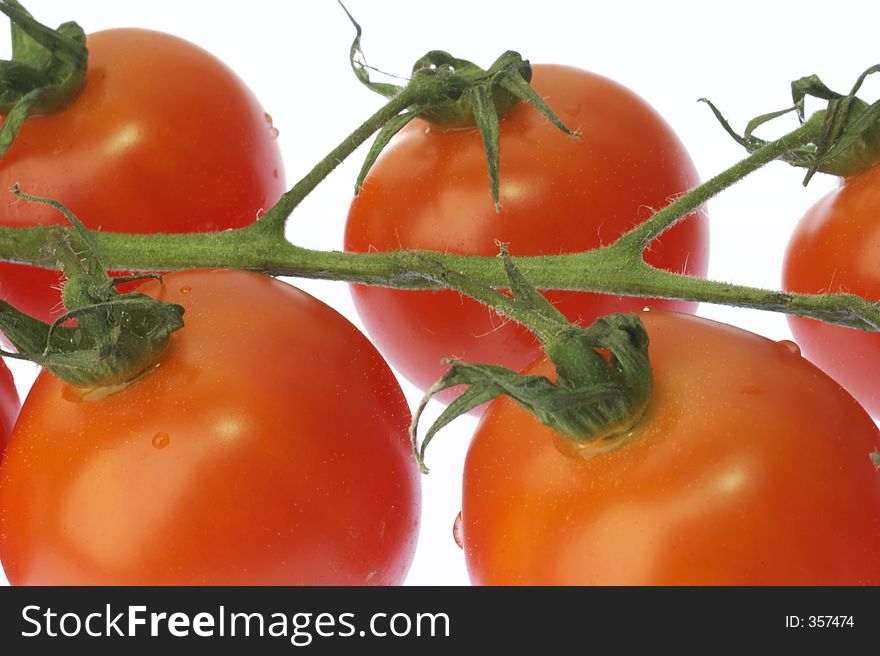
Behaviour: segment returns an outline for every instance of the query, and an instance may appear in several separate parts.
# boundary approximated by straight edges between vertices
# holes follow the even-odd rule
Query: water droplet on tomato
[[[153,436],[152,441],[152,446],[157,449],[163,449],[168,446],[170,442],[170,438],[168,434],[164,432],[158,432]]]
[[[457,515],[453,525],[453,537],[458,547],[463,549],[462,528],[462,515],[461,510]]]
[[[179,290],[181,294],[188,294],[192,291],[191,287],[186,286],[181,288]]]
[[[795,355],[800,355],[801,351],[798,345],[793,341],[783,339],[785,340],[779,340],[777,343],[789,352]]]
[[[573,116],[578,116],[581,111],[581,103],[574,103],[574,104],[566,106],[564,110],[568,115]]]

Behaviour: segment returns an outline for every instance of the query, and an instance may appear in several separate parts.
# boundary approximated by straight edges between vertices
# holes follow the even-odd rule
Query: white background
[[[364,29],[363,46],[371,66],[405,76],[416,59],[430,49],[443,49],[486,66],[508,48],[535,62],[555,62],[584,67],[620,81],[647,99],[676,129],[704,179],[731,165],[744,154],[717,125],[707,107],[695,101],[702,96],[712,98],[739,130],[753,116],[790,105],[789,81],[816,72],[835,90],[847,92],[856,76],[878,60],[876,29],[880,9],[867,2],[755,2],[720,3],[675,1],[655,2],[477,1],[405,2],[349,0],[347,5]],[[39,20],[54,25],[74,18],[89,32],[112,27],[135,26],[158,29],[185,37],[219,56],[250,85],[278,126],[289,184],[297,180],[383,102],[359,84],[349,69],[348,52],[354,29],[333,0],[250,0],[246,3],[153,0],[145,2],[31,0],[25,4]],[[710,203],[712,246],[709,275],[713,278],[766,287],[777,287],[782,253],[792,227],[806,208],[837,182],[819,175],[806,190],[801,185],[803,172],[775,162]],[[438,437],[429,455],[432,473],[423,480],[424,504],[419,547],[408,584],[467,584],[463,557],[452,538],[452,522],[459,508],[462,458],[476,420],[464,417]],[[300,206],[289,226],[289,237],[298,244],[323,249],[341,249],[343,224],[355,176],[365,151],[361,149]],[[700,314],[733,323],[775,339],[790,337],[783,316],[703,305]],[[296,281],[301,286],[358,323],[345,283]],[[33,376],[33,367],[12,364],[23,395]],[[862,97],[873,101],[880,86],[872,80]],[[411,407],[421,394],[402,380]],[[794,118],[780,124],[791,130]],[[782,133],[773,127],[765,137]],[[8,53],[8,38],[0,46]]]

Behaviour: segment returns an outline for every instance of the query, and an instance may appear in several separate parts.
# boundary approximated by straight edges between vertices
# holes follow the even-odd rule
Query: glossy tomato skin
[[[557,436],[506,399],[492,404],[479,425],[466,459],[463,499],[463,540],[469,574],[474,584],[723,585],[880,584],[880,477],[868,454],[880,447],[880,434],[868,415],[842,388],[799,355],[792,343],[776,343],[726,325],[686,315],[653,311],[642,314],[649,336],[656,387],[646,415],[625,444],[590,459],[568,454],[557,447]],[[546,362],[540,362],[530,371],[548,373]]]
[[[14,199],[7,190],[16,182],[29,194],[49,197],[64,203],[90,228],[126,232],[198,232],[245,226],[276,202],[286,187],[281,157],[271,120],[243,82],[217,58],[178,37],[141,29],[113,29],[88,35],[90,67],[85,88],[64,111],[29,119],[0,163],[0,225],[21,227],[65,222],[64,218],[52,208]],[[57,274],[16,264],[0,263],[0,297],[26,312],[43,319],[61,314]]]
[[[5,364],[0,359],[0,461],[4,451],[20,408],[20,402],[12,374]]]
[[[0,558],[12,584],[209,584],[397,584],[403,581],[413,557],[419,520],[420,482],[407,437],[408,408],[395,378],[370,342],[330,307],[284,283],[250,272],[197,271],[167,275],[164,284],[147,283],[144,292],[186,306],[185,327],[175,334],[157,369],[113,394],[83,394],[43,372],[26,401],[0,471]]]
[[[415,119],[380,157],[351,206],[346,226],[345,249],[356,252],[426,249],[463,254],[498,255],[498,241],[509,243],[511,255],[556,254],[583,251],[607,244],[699,181],[686,151],[670,128],[642,99],[620,85],[598,75],[563,66],[535,65],[532,85],[566,124],[583,132],[578,140],[561,132],[531,106],[519,105],[500,123],[500,197],[504,210],[496,214],[490,194],[484,151],[477,130],[442,130]],[[445,373],[441,359],[452,356],[473,362],[497,363],[518,371],[538,356],[539,348],[532,335],[518,324],[504,322],[482,305],[451,292],[415,292],[356,286],[352,290],[357,309],[373,341],[396,368],[423,390]],[[706,272],[708,248],[707,218],[700,212],[663,235],[645,255],[653,265],[700,276]],[[646,300],[570,292],[553,292],[546,295],[571,319],[587,324],[603,313],[643,309]],[[693,310],[689,303],[658,301],[647,304],[670,309]]]
[[[857,294],[869,299],[880,300],[880,268],[877,263],[880,252],[880,165],[861,174],[842,181],[840,187],[818,201],[798,223],[787,248],[783,268],[783,285],[786,290],[808,293],[841,292]],[[874,417],[880,417],[880,384],[877,373],[880,362],[880,334],[833,326],[809,319],[788,317],[791,330],[806,356],[842,384]]]

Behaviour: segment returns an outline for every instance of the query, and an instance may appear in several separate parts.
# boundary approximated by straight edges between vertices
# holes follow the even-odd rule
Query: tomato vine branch
[[[287,242],[282,233],[287,218],[300,201],[360,144],[395,118],[449,92],[442,76],[424,76],[418,84],[408,86],[360,126],[292,188],[257,223],[242,229],[210,233],[144,235],[94,232],[95,242],[109,270],[162,271],[207,267],[255,270],[273,275],[337,280],[403,289],[426,289],[443,287],[431,274],[438,265],[472,279],[477,284],[504,289],[509,284],[501,260],[494,257],[431,253],[432,264],[426,267],[425,252],[409,251],[364,254],[311,250]],[[712,197],[770,161],[783,158],[793,150],[817,140],[823,129],[820,112],[789,134],[755,149],[748,157],[679,198],[615,242],[598,250],[562,255],[512,258],[514,265],[535,288],[581,291],[652,298],[669,298],[783,312],[867,331],[880,330],[880,305],[850,294],[803,294],[774,291],[692,277],[654,268],[643,261],[642,252],[656,237]],[[0,260],[31,264],[46,268],[59,269],[57,257],[47,245],[58,241],[58,232],[71,229],[57,226],[20,228],[0,227]]]
[[[414,251],[360,254],[305,249],[249,228],[218,233],[163,235],[144,235],[113,233],[93,233],[107,266],[114,270],[161,271],[208,267],[254,270],[274,275],[345,281],[403,289],[435,289],[441,286],[424,271],[424,252]],[[672,298],[782,312],[858,329],[873,331],[880,329],[880,305],[850,294],[802,294],[776,291],[695,278],[656,269],[637,258],[608,248],[568,255],[520,257],[512,258],[516,266],[531,283],[540,289],[576,290],[619,295]],[[49,226],[26,228],[0,228],[0,260],[32,264],[46,268],[58,268],[51,253],[45,249],[46,240],[65,228]],[[497,257],[455,255],[438,253],[431,255],[435,262],[491,287],[503,288],[507,285],[502,263]]]
[[[757,149],[748,157],[678,198],[667,206],[658,211],[648,220],[637,226],[617,240],[611,247],[636,251],[640,253],[657,237],[710,199],[768,163],[782,157],[793,150],[807,143],[816,141],[822,133],[823,116],[817,113],[811,116],[805,123],[795,130],[774,141],[768,143]]]
[[[416,87],[400,94],[384,105],[335,148],[288,191],[283,194],[280,200],[262,216],[256,225],[265,230],[282,234],[287,218],[309,193],[315,189],[339,164],[379,129],[386,125],[408,107],[414,104],[426,90]]]

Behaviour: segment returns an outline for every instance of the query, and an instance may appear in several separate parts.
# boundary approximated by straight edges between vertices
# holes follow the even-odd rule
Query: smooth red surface
[[[811,585],[880,583],[880,475],[868,456],[880,447],[880,434],[868,415],[842,388],[798,354],[792,342],[776,343],[738,329],[691,316],[653,311],[642,315],[651,340],[649,350],[655,373],[655,390],[645,415],[625,444],[590,459],[566,454],[556,446],[560,438],[506,398],[492,404],[483,417],[467,455],[463,489],[462,532],[469,576],[474,584],[693,585]],[[539,362],[530,372],[550,373],[547,362]]]
[[[0,226],[23,226],[66,223],[63,215],[48,207],[16,199],[8,190],[17,182],[26,193],[58,199],[91,228],[127,232],[199,232],[243,226],[253,222],[260,211],[273,206],[285,188],[283,166],[273,126],[253,94],[231,70],[209,53],[177,37],[140,29],[115,29],[88,35],[90,66],[86,86],[69,107],[58,113],[29,119],[0,163]],[[0,263],[0,297],[32,315],[43,319],[60,315],[59,274],[15,264]]]
[[[536,109],[520,104],[500,125],[500,193],[503,211],[497,214],[492,202],[483,147],[477,130],[443,131],[420,120],[414,120],[379,158],[351,206],[345,234],[345,249],[358,252],[425,249],[464,254],[497,255],[499,241],[508,243],[512,255],[569,253],[591,249],[610,242],[676,196],[699,183],[690,158],[668,125],[641,99],[617,83],[587,72],[561,66],[535,65],[532,85],[566,124],[583,132],[576,140],[556,129]],[[540,348],[531,334],[519,325],[506,322],[482,305],[451,292],[414,292],[354,286],[354,302],[370,336],[393,366],[424,390],[445,373],[444,356],[502,365],[519,370],[537,357]],[[656,266],[697,275],[706,274],[709,233],[705,216],[699,213],[660,237],[650,248],[645,258]],[[609,312],[639,310],[646,305],[692,311],[693,304],[555,291],[546,295],[571,319],[587,324]]]
[[[20,408],[20,402],[12,374],[3,362],[0,359],[0,461],[2,461],[2,455],[7,443]]]
[[[141,289],[161,299],[185,305],[185,321],[156,369],[115,394],[83,393],[42,372],[27,399],[0,470],[0,559],[11,583],[32,585],[281,584],[400,584],[404,579],[414,555],[419,522],[420,480],[407,435],[409,411],[393,373],[366,338],[334,310],[292,286],[249,272],[196,271],[168,275],[163,284],[148,282]]]
[[[880,300],[880,165],[842,182],[840,187],[817,202],[800,221],[787,248],[784,266],[783,284],[786,290],[809,293],[840,292],[857,294],[872,300]],[[873,416],[880,417],[880,334],[833,326],[809,319],[789,317],[789,325],[804,354],[849,390]]]

